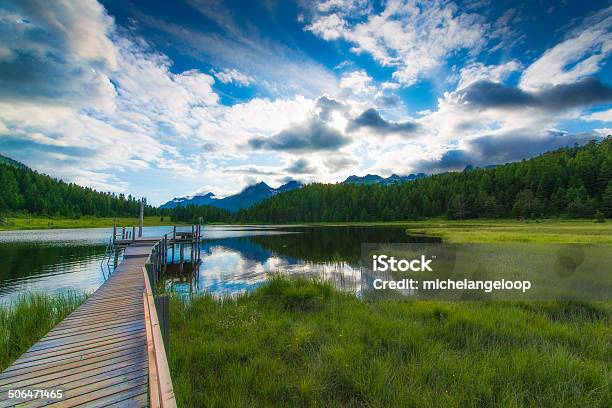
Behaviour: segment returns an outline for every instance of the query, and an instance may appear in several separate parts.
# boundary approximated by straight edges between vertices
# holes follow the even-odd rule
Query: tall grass
[[[0,372],[7,367],[41,338],[58,323],[79,306],[87,297],[69,292],[68,293],[54,296],[37,293],[28,293],[21,296],[8,306],[0,306]]]
[[[208,295],[193,298],[190,302],[174,299],[171,308],[170,365],[175,392],[180,406],[190,407],[263,406],[377,407],[552,406],[582,407],[611,406],[610,368],[612,363],[610,350],[612,313],[608,304],[552,303],[507,303],[473,302],[451,303],[420,301],[366,301],[336,291],[324,283],[288,279],[278,276],[251,294],[232,299],[217,299]]]

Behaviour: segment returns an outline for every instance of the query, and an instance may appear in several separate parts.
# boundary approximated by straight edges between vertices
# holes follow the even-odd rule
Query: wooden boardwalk
[[[9,367],[0,374],[0,407],[20,406],[29,407],[47,406],[60,407],[84,406],[89,407],[131,406],[140,407],[149,405],[149,379],[151,375],[152,346],[150,320],[146,294],[147,283],[142,269],[156,240],[143,240],[135,242],[126,248],[123,260],[107,281],[83,304],[60,323]],[[8,399],[8,390],[61,390],[64,396],[60,399],[42,398],[24,400]]]

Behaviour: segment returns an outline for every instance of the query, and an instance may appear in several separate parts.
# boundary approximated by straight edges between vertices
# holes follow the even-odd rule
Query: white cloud
[[[257,85],[273,95],[284,97],[289,95],[300,94],[315,98],[322,93],[334,95],[339,92],[336,77],[331,71],[304,53],[291,47],[261,37],[257,30],[245,30],[224,14],[215,13],[215,18],[221,27],[227,31],[227,37],[214,32],[202,31],[171,23],[146,15],[139,15],[139,23],[155,30],[160,30],[170,37],[177,49],[196,60],[209,64],[212,59],[217,67],[239,67],[242,72],[248,72],[250,76],[257,78]],[[209,17],[211,2],[198,2],[198,9]],[[214,6],[215,10],[224,8]]]
[[[312,107],[314,101],[303,97],[275,100],[253,99],[248,102],[227,107],[218,104],[219,97],[212,88],[214,78],[195,69],[176,74],[170,71],[171,62],[165,55],[154,52],[139,39],[129,39],[118,34],[104,9],[93,0],[74,3],[74,11],[49,3],[35,10],[36,16],[28,15],[29,7],[18,10],[20,18],[0,19],[1,34],[13,28],[13,21],[29,21],[28,27],[12,33],[11,50],[19,49],[22,55],[37,55],[39,68],[65,71],[65,82],[56,84],[45,94],[40,94],[40,88],[33,89],[30,98],[18,98],[0,90],[0,122],[2,126],[0,140],[3,149],[14,153],[39,169],[51,174],[98,188],[120,190],[129,187],[125,181],[117,182],[116,172],[163,169],[184,177],[200,175],[202,162],[192,157],[194,151],[210,160],[205,151],[223,145],[223,150],[214,157],[243,154],[240,147],[249,137],[274,133],[304,119]],[[11,62],[22,71],[30,67],[15,57]],[[49,35],[30,36],[30,30],[49,31]],[[71,38],[80,35],[85,26],[91,31],[82,39]],[[67,67],[54,67],[55,60],[67,61]],[[61,45],[47,39],[64,35]],[[63,32],[56,32],[61,12]],[[83,44],[88,44],[98,52],[88,51]],[[95,72],[95,75],[81,76],[81,72]],[[105,92],[91,92],[102,88]],[[83,27],[78,29],[67,29],[75,26]],[[74,65],[81,69],[70,70]]]
[[[375,87],[371,85],[372,79],[365,70],[359,70],[343,74],[340,79],[339,87],[346,89],[356,94],[371,94],[376,91]]]
[[[348,137],[347,126],[367,109],[374,108],[382,98],[403,85],[410,84],[437,69],[452,52],[478,50],[486,39],[487,26],[476,16],[462,12],[451,3],[435,2],[427,9],[414,2],[389,1],[382,12],[363,18],[367,5],[359,1],[332,0],[319,5],[314,19],[309,28],[323,38],[337,35],[355,45],[354,51],[371,54],[380,64],[393,68],[395,80],[376,84],[367,71],[345,67],[341,76],[284,47],[245,38],[239,27],[229,24],[233,39],[224,42],[214,35],[162,24],[159,29],[190,44],[191,56],[212,55],[219,70],[210,75],[194,69],[176,73],[168,56],[154,51],[141,39],[125,36],[95,0],[72,3],[41,3],[37,9],[16,6],[0,15],[0,38],[9,40],[0,44],[0,62],[14,65],[16,73],[32,68],[37,80],[29,89],[17,80],[0,90],[0,147],[42,170],[65,179],[106,190],[135,191],[140,183],[128,184],[128,176],[146,174],[160,180],[171,177],[173,182],[153,190],[158,201],[188,192],[205,180],[206,190],[221,194],[237,193],[248,181],[256,179],[278,184],[288,168],[311,181],[339,181],[351,174],[406,172],[418,170],[420,161],[442,157],[449,148],[469,147],[469,141],[492,135],[501,139],[518,132],[542,141],[567,112],[552,114],[530,107],[512,110],[494,109],[473,110],[466,106],[459,91],[480,79],[501,82],[522,67],[514,59],[498,66],[475,62],[460,70],[457,89],[440,97],[437,108],[423,111],[415,121],[420,130],[407,140],[394,136],[382,139],[372,126],[360,128],[358,137]],[[284,135],[286,144],[296,140],[296,129],[335,135],[340,142],[326,150],[301,149],[301,161],[287,150],[275,149],[256,152],[249,148],[249,140],[263,140],[269,146],[281,146],[273,135]],[[213,88],[215,81],[244,85],[254,83],[244,72],[254,75],[275,96],[224,106]],[[398,127],[408,119],[401,106],[396,112],[385,109],[382,116]],[[584,120],[610,121],[610,110],[582,116]],[[206,10],[221,23],[231,18],[220,9]],[[36,65],[28,65],[22,56],[34,57]],[[336,16],[323,25],[315,26],[329,16]],[[47,35],[32,35],[35,29]],[[240,67],[240,71],[223,67]]]
[[[485,65],[479,62],[468,65],[464,67],[460,70],[460,79],[458,89],[462,89],[479,80],[489,80],[495,82],[502,82],[512,73],[518,71],[522,68],[520,62],[514,60],[498,65]]]
[[[215,72],[214,75],[218,80],[225,84],[231,83],[240,86],[246,86],[251,84],[254,80],[253,78],[235,69],[226,69],[219,72]]]
[[[554,85],[574,82],[584,77],[598,72],[606,59],[612,51],[612,6],[602,10],[584,23],[581,29],[569,38],[546,51],[524,71],[520,84],[521,88],[533,91]]]
[[[365,22],[354,23],[352,19],[345,17],[345,13],[335,10],[330,14],[316,15],[306,29],[326,40],[336,40],[341,38],[353,44],[352,52],[370,54],[377,62],[384,66],[394,67],[393,78],[404,85],[412,85],[425,75],[431,75],[451,54],[460,51],[475,53],[485,44],[486,27],[478,15],[461,12],[455,4],[441,1],[424,4],[416,1],[391,0],[386,3],[383,11],[377,14],[371,14]]]
[[[595,132],[603,137],[607,136],[612,135],[612,128],[598,128],[593,130]]]
[[[588,115],[582,116],[581,119],[585,121],[593,121],[612,122],[612,109],[607,109],[609,110],[594,112]]]
[[[332,14],[320,17],[307,27],[308,29],[322,38],[327,41],[336,40],[344,36],[346,28],[346,24],[344,20],[336,14]]]

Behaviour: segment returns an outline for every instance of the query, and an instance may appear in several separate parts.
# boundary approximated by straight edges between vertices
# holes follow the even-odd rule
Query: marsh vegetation
[[[58,323],[73,311],[85,300],[86,296],[73,293],[67,293],[53,296],[39,293],[27,293],[22,295],[10,304],[6,305],[0,305],[0,371],[2,371],[33,345]]]
[[[612,362],[609,350],[611,313],[609,304],[468,302],[452,303],[402,300],[370,301],[337,291],[325,283],[277,276],[251,294],[233,298],[217,298],[203,294],[186,303],[175,297],[171,309],[170,364],[176,395],[181,406],[479,406],[607,406],[610,401],[609,367]]]

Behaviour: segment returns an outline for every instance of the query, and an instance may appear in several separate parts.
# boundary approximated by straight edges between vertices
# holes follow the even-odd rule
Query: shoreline
[[[234,227],[265,226],[280,228],[285,227],[372,227],[405,228],[407,235],[424,235],[442,238],[445,243],[479,243],[522,242],[545,243],[579,243],[612,244],[612,222],[597,223],[590,219],[541,219],[537,220],[489,219],[451,220],[435,218],[424,220],[371,222],[284,223],[276,224],[254,223],[243,224],[235,223],[206,223],[206,225],[226,225]],[[10,226],[0,225],[0,231],[29,231],[59,229],[110,228],[115,222],[117,226],[138,225],[138,219],[129,217],[83,217],[79,219],[44,217],[11,217],[7,219],[15,224]],[[145,227],[175,225],[179,226],[190,225],[189,223],[171,221],[169,217],[148,216],[144,223]]]
[[[112,228],[113,224],[118,226],[138,225],[139,221],[138,217],[100,217],[84,216],[80,218],[46,217],[42,216],[26,217],[7,217],[8,223],[13,225],[0,224],[0,232],[4,231],[66,229],[103,228]],[[147,216],[144,220],[144,227],[156,226],[191,225],[188,223],[171,221],[169,217],[164,217],[163,222],[160,216]]]

